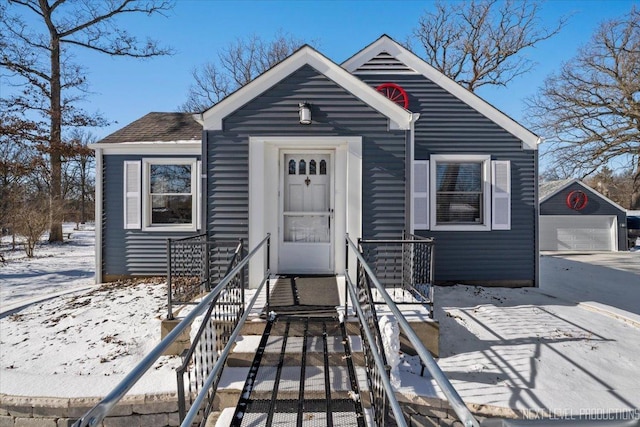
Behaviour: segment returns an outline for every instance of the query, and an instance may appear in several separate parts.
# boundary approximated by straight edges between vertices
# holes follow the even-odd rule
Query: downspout
[[[95,215],[94,219],[95,239],[95,283],[100,285],[103,281],[102,272],[102,234],[103,223],[102,219],[103,203],[103,153],[101,148],[95,148],[95,166],[96,170],[95,197]]]
[[[408,184],[404,187],[409,189],[406,199],[407,212],[405,216],[405,228],[409,233],[413,234],[415,230],[413,228],[414,221],[413,216],[413,197],[415,184],[414,183],[414,174],[413,165],[415,157],[415,122],[420,118],[420,113],[412,113],[410,124],[410,128],[408,132],[408,138],[406,150],[405,162],[406,166],[405,179]]]
[[[539,184],[538,180],[539,174],[539,151],[537,148],[534,153],[534,174],[535,178],[534,187],[534,194],[535,236],[534,234],[535,240],[535,268],[534,287],[539,288],[540,286],[540,237],[539,214]],[[541,137],[537,142],[536,147],[544,141]]]
[[[204,231],[206,241],[210,239],[208,232],[209,219],[208,218],[208,165],[209,164],[207,155],[208,151],[208,133],[203,129],[201,147],[201,174],[200,178],[201,190],[201,198],[200,202],[201,214],[201,229],[198,233],[203,233]]]

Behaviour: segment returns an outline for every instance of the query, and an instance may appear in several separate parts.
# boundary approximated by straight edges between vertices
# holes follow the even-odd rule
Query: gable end
[[[384,50],[365,63],[356,68],[353,72],[353,74],[377,74],[381,73],[390,74],[418,74],[418,72],[393,56]]]
[[[352,73],[375,58],[381,53],[388,53],[401,62],[425,77],[510,133],[522,142],[522,148],[526,150],[537,150],[542,139],[472,92],[463,87],[430,65],[422,59],[384,34],[377,40],[341,64],[343,68]]]

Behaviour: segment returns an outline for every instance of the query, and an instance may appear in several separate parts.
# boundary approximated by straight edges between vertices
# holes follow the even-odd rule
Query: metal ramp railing
[[[239,287],[244,287],[242,278],[250,260],[262,252],[266,259],[264,276],[257,291],[240,316],[233,314],[228,319],[233,326],[230,333],[223,338],[226,344],[215,359],[213,366],[209,364],[200,370],[200,378],[196,377],[197,386],[199,391],[195,399],[191,400],[191,405],[182,422],[181,426],[192,426],[197,418],[200,425],[204,426],[214,398],[216,390],[214,386],[218,381],[231,348],[262,290],[270,275],[269,269],[270,235],[267,235],[246,257],[239,261],[231,270],[191,312],[152,350],[141,361],[109,394],[74,423],[72,427],[96,427],[101,425],[103,419],[113,410],[116,405],[153,365],[158,359],[185,331],[194,321],[198,317],[206,313],[211,316],[217,309],[207,310],[214,305],[224,313],[229,313],[229,305],[226,298],[230,293],[236,293]],[[209,324],[209,319],[203,319],[203,324]],[[244,296],[243,291],[240,295]]]
[[[434,295],[434,261],[435,239],[423,237],[404,232],[401,239],[359,239],[357,243],[363,257],[379,281],[396,304],[412,304],[419,303],[429,308],[429,316],[433,319]],[[386,303],[375,293],[371,295],[376,303],[381,304]]]
[[[382,298],[395,317],[400,327],[414,347],[420,359],[438,385],[458,417],[465,427],[479,427],[479,424],[468,409],[457,392],[446,377],[393,300],[379,280],[363,255],[361,247],[352,242],[347,234],[346,241],[348,249],[355,254],[357,260],[356,275],[356,284],[353,283],[348,266],[345,272],[350,297],[358,316],[363,334],[363,347],[365,351],[365,365],[376,426],[384,426],[390,423],[387,405],[391,408],[395,424],[399,426],[406,426],[407,424],[390,382],[388,367],[386,363],[384,349],[379,329],[372,289],[376,290],[378,295]]]
[[[167,267],[167,319],[172,320],[174,316],[174,306],[195,305],[194,301],[211,291],[211,284],[219,283],[229,272],[229,266],[233,264],[235,259],[243,256],[244,245],[242,239],[228,240],[209,240],[204,233],[186,238],[174,239],[167,239],[166,251]]]
[[[476,427],[480,425],[418,337],[363,255],[361,246],[357,245],[346,235],[347,267],[345,271],[347,291],[359,320],[368,386],[371,423],[375,426],[397,425],[401,427],[408,426],[391,383],[381,335],[378,326],[375,301],[372,290],[381,298],[396,318],[400,327],[413,346],[422,362],[437,384],[464,427]],[[233,344],[239,336],[241,329],[270,278],[269,263],[269,249],[270,235],[266,236],[245,258],[238,257],[227,274],[211,291],[108,395],[73,424],[74,427],[99,426],[113,408],[178,337],[200,316],[204,314],[203,324],[210,325],[209,320],[218,306],[224,311],[229,309],[223,296],[232,294],[244,286],[243,273],[251,259],[262,251],[267,260],[264,275],[254,296],[241,313],[235,311],[231,316],[233,326],[220,335],[226,344],[222,348],[215,346],[218,354],[192,377],[186,380],[178,374],[179,380],[188,385],[194,381],[198,384],[184,393],[185,402],[181,411],[181,427],[206,426],[217,390],[217,385]],[[577,426],[582,427],[604,426],[609,427],[638,427],[638,419],[609,421],[561,420],[511,420],[489,419],[482,423],[483,427]],[[349,253],[354,253],[357,263],[353,280],[348,264]],[[205,337],[207,328],[216,328],[215,321],[213,326],[201,326],[199,331]],[[327,344],[325,339],[324,348],[326,362]],[[327,404],[327,419],[331,416]],[[327,337],[326,326],[322,336]],[[193,367],[196,363],[186,364]]]

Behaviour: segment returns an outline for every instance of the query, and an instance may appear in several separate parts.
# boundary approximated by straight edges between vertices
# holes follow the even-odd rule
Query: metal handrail
[[[407,425],[403,415],[402,410],[393,390],[393,388],[390,382],[389,376],[385,374],[380,376],[384,388],[398,427],[406,427]],[[345,270],[345,276],[350,297],[359,319],[364,319],[365,316],[360,305],[355,291],[355,287],[349,275],[348,270]],[[381,354],[377,351],[371,352],[376,366],[379,372],[387,373],[386,365]],[[375,340],[367,322],[361,320],[360,322],[367,341],[371,343],[375,343]]]
[[[190,361],[191,357],[195,351],[193,344],[187,352],[183,357],[184,360],[182,365],[177,370],[185,370]],[[231,265],[232,267],[233,263],[242,251],[242,239],[237,247],[233,257],[228,266],[226,276],[230,275]],[[195,336],[193,340],[195,342],[199,340],[203,333],[206,327],[206,323],[203,322],[200,327]],[[205,317],[206,319],[210,316],[213,309],[215,301],[213,301],[209,308]],[[244,303],[244,298],[242,298],[242,302]]]
[[[225,249],[237,248],[238,239],[226,239],[206,240],[206,233],[177,239],[167,239],[166,246],[167,272],[167,320],[174,320],[173,308],[176,304],[185,305],[195,305],[193,301],[195,297],[211,291],[210,284],[212,280],[212,255],[221,256]],[[180,298],[174,287],[174,279],[186,278],[176,272],[178,261],[184,261],[184,254],[180,253],[179,249],[183,250],[190,247],[189,259],[188,278],[200,277],[192,286],[200,291],[196,294],[185,294],[186,298]],[[222,270],[225,274],[217,276],[218,281],[227,274],[229,269]],[[180,269],[184,274],[185,268],[183,264]],[[194,264],[194,259],[200,259],[199,263]],[[233,264],[233,260],[227,261],[227,265]],[[234,259],[237,255],[237,249],[233,254]]]
[[[183,361],[182,365],[176,369],[178,384],[178,398],[179,416],[184,418],[186,405],[185,402],[184,376],[192,362],[196,349],[200,344],[201,339],[204,333],[207,329],[212,315],[221,294],[221,292],[211,303],[196,334],[192,338],[190,347],[182,357]],[[243,239],[240,239],[233,256],[229,262],[226,271],[225,276],[229,275],[235,265],[241,261],[244,248],[244,244]],[[241,307],[238,313],[244,313],[245,304],[244,280],[241,276],[240,284],[241,297],[237,304]]]
[[[433,318],[434,294],[433,290],[434,260],[435,239],[419,236],[403,232],[402,239],[359,239],[357,243],[360,251],[374,272],[380,283],[384,285],[396,304],[413,304],[417,302],[429,308],[429,317]],[[376,303],[385,304],[377,298]],[[414,298],[406,299],[409,294]],[[398,290],[403,291],[398,294]]]
[[[458,417],[465,427],[479,427],[479,423],[473,416],[454,387],[437,364],[406,319],[376,277],[355,244],[351,240],[347,233],[346,237],[347,245],[354,251],[357,258],[369,276],[370,280],[378,290],[380,294],[385,301],[398,322],[403,331],[413,346],[421,360],[436,382],[450,404]]]
[[[153,365],[156,361],[183,332],[189,327],[196,317],[202,314],[217,296],[229,283],[246,265],[249,261],[270,239],[270,234],[266,234],[268,235],[252,250],[250,254],[239,263],[192,311],[150,352],[144,358],[110,393],[73,424],[73,427],[96,427],[108,414],[113,408]]]
[[[253,297],[250,301],[243,315],[229,338],[228,342],[222,351],[209,375],[205,381],[200,392],[196,397],[180,426],[185,427],[191,426],[195,420],[202,404],[208,393],[209,389],[219,375],[234,344],[240,333],[242,328],[261,292],[264,285],[270,280],[270,271],[268,268],[262,281]]]

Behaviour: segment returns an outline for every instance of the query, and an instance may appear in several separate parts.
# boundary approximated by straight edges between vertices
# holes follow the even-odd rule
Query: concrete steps
[[[261,336],[253,335],[243,335],[237,340],[227,361],[227,366],[238,367],[251,366],[255,356],[255,352],[260,343]],[[300,363],[303,350],[304,336],[288,336],[284,357],[284,366],[290,366]],[[315,336],[307,338],[306,349],[307,364],[315,365],[324,363],[324,345],[322,337]],[[345,349],[342,340],[342,336],[328,336],[327,341],[329,365],[341,365],[345,357]],[[283,337],[271,334],[263,358],[263,365],[278,364],[281,356]],[[363,366],[364,362],[362,350],[362,343],[360,337],[352,335],[348,337],[353,363],[359,366]]]

